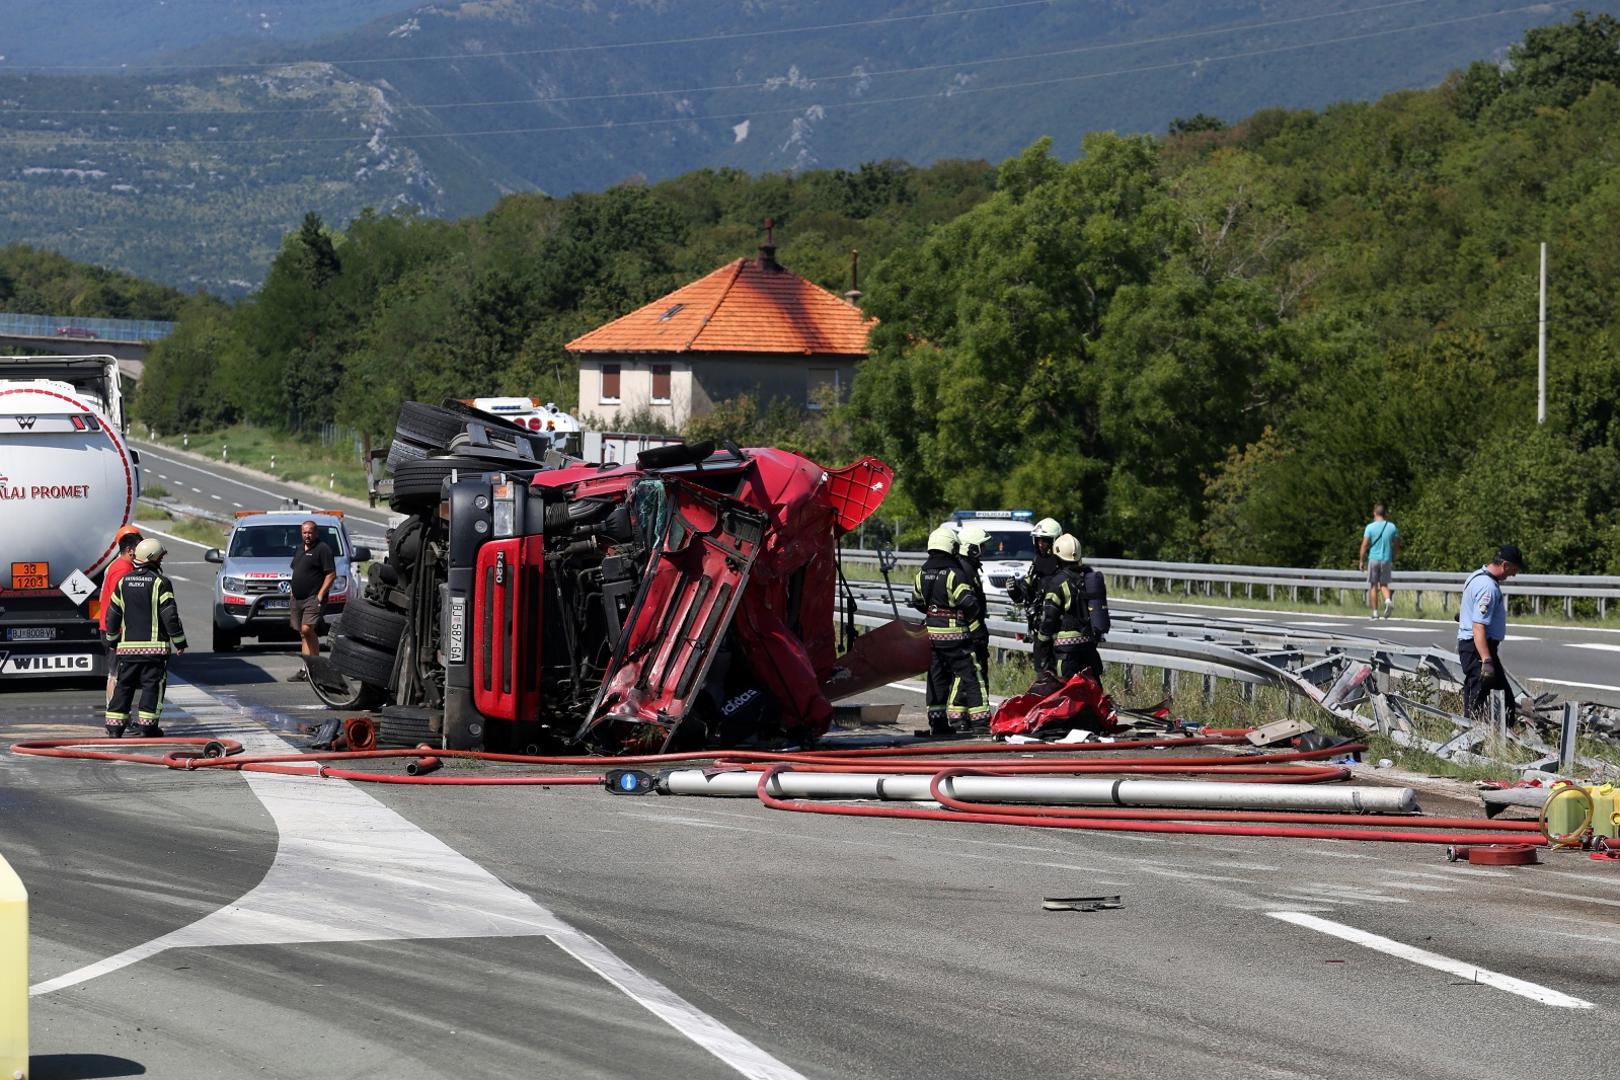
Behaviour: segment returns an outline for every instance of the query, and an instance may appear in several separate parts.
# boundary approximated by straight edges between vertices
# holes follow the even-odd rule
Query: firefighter
[[[106,733],[111,738],[123,737],[137,690],[141,693],[135,728],[142,737],[162,737],[159,721],[166,684],[168,656],[172,647],[176,655],[183,654],[187,645],[171,582],[161,572],[161,561],[166,552],[159,541],[148,537],[135,546],[133,569],[119,581],[111,602],[106,631],[108,643],[115,646],[118,659],[117,681],[105,714]]]
[[[963,572],[957,555],[958,539],[953,529],[943,525],[928,536],[928,558],[915,578],[911,605],[924,614],[931,651],[927,688],[927,708],[930,734],[940,736],[954,735],[953,720],[967,730],[988,723],[989,710],[981,693],[971,634],[983,617],[979,602]]]
[[[1040,616],[1044,595],[1044,584],[1049,577],[1060,569],[1061,565],[1052,552],[1053,544],[1062,534],[1062,526],[1053,518],[1045,518],[1035,524],[1032,531],[1033,542],[1036,554],[1024,576],[1009,583],[1008,592],[1010,599],[1023,607],[1030,634],[1033,638]]]
[[[1086,566],[1081,562],[1079,541],[1071,535],[1064,534],[1053,544],[1053,551],[1063,568],[1048,578],[1045,587],[1040,623],[1035,636],[1035,663],[1038,671],[1055,671],[1065,681],[1084,669],[1100,684],[1104,673],[1098,647],[1111,627],[1102,572]]]
[[[969,523],[961,528],[958,534],[958,557],[965,577],[978,602],[980,615],[977,627],[970,635],[978,668],[981,693],[987,696],[990,688],[989,667],[989,631],[987,623],[989,612],[983,585],[981,559],[982,547],[992,539],[989,533],[979,525]]]

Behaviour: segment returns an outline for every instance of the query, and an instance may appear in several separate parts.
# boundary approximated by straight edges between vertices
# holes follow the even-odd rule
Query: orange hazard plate
[[[49,576],[49,565],[45,562],[12,562],[11,567],[11,589],[45,589],[50,587]]]

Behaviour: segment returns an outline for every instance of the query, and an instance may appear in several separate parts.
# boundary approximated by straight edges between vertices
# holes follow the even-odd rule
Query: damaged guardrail
[[[1228,599],[1255,597],[1255,589],[1263,589],[1267,599],[1276,599],[1278,589],[1287,590],[1290,599],[1298,601],[1302,589],[1313,593],[1314,602],[1321,603],[1324,591],[1338,592],[1341,604],[1348,594],[1364,593],[1367,581],[1364,572],[1349,570],[1162,562],[1088,557],[1087,564],[1101,570],[1113,586],[1133,589],[1179,591],[1184,595],[1215,595],[1216,586],[1222,586]],[[1620,576],[1519,574],[1502,586],[1506,596],[1530,598],[1533,609],[1539,613],[1543,599],[1562,599],[1565,617],[1572,617],[1575,599],[1595,601],[1599,618],[1605,617],[1608,601],[1620,599]],[[1439,594],[1442,612],[1450,610],[1450,598],[1461,593],[1471,572],[1398,571],[1393,572],[1393,587],[1399,591],[1413,593],[1420,613],[1424,593]],[[877,550],[842,549],[839,554],[846,562],[876,565],[881,555]],[[927,556],[920,552],[887,552],[899,565],[919,565]]]
[[[1510,674],[1509,688],[1517,713],[1509,717],[1498,694],[1492,694],[1493,713],[1480,723],[1439,706],[1440,691],[1460,692],[1462,671],[1456,658],[1432,647],[1384,641],[1375,637],[1232,619],[1204,619],[1178,614],[1121,611],[1099,652],[1106,662],[1125,664],[1127,681],[1137,665],[1166,671],[1166,692],[1174,693],[1173,671],[1203,676],[1206,699],[1217,679],[1279,688],[1346,723],[1456,763],[1504,764],[1483,751],[1514,745],[1534,760],[1510,765],[1519,772],[1586,772],[1593,776],[1620,775],[1617,764],[1579,752],[1581,734],[1620,746],[1620,711],[1559,699],[1552,693],[1536,694]],[[899,601],[906,586],[850,582],[858,623],[876,626],[897,616],[916,622],[921,618]],[[1000,650],[1029,653],[1025,623],[990,617],[991,644]]]

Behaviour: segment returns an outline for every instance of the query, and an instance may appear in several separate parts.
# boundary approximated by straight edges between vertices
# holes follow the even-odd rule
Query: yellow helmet
[[[948,526],[939,526],[929,536],[927,542],[927,550],[952,554],[956,553],[958,542],[957,533]]]
[[[969,524],[962,527],[958,535],[961,554],[970,558],[977,557],[982,547],[990,541],[990,535],[983,527],[973,524]]]
[[[1053,553],[1061,561],[1073,563],[1078,563],[1080,559],[1080,544],[1076,537],[1069,534],[1063,534],[1054,542]]]

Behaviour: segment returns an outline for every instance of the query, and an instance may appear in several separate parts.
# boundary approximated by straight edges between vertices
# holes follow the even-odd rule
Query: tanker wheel
[[[236,651],[241,647],[242,635],[239,630],[227,629],[214,625],[212,636],[212,648],[215,653],[224,653]]]

